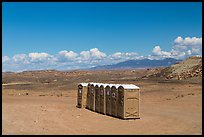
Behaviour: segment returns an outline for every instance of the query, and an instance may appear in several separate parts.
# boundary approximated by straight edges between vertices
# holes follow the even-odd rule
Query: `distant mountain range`
[[[172,58],[165,58],[167,59],[159,60],[152,60],[148,59],[136,60],[129,60],[115,64],[109,65],[105,65],[97,66],[89,69],[93,70],[97,70],[112,69],[131,69],[135,68],[140,69],[144,68],[161,67],[165,67],[170,66],[179,62],[183,60],[179,60]]]

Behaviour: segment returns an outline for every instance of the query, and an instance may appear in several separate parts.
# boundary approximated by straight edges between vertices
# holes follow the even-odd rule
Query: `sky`
[[[198,55],[202,56],[202,2],[2,2],[2,71],[20,71],[31,70],[52,69],[63,70],[82,69],[101,65],[114,64],[123,61],[133,59],[162,59],[167,58],[184,59],[190,56]]]

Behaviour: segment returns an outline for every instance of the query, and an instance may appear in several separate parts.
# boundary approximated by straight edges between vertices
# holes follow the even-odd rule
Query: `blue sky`
[[[24,3],[20,2],[3,2],[2,8],[2,39],[3,69],[16,71],[20,70],[39,69],[54,68],[52,67],[67,69],[85,68],[90,65],[95,66],[99,64],[111,64],[130,59],[140,59],[144,58],[157,59],[168,57],[181,58],[185,58],[192,55],[201,55],[202,43],[202,2],[170,2],[172,3],[164,2],[116,2],[94,2],[79,2],[75,3],[71,2],[57,2],[59,3],[47,2],[43,3],[31,2]],[[35,65],[40,63],[39,68],[31,67],[25,67],[26,63]],[[52,61],[47,64],[47,60]]]

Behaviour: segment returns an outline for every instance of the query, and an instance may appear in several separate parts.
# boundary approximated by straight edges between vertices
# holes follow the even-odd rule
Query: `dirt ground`
[[[141,87],[140,100],[140,119],[132,120],[123,120],[104,115],[85,109],[81,109],[76,107],[77,88],[72,90],[53,90],[47,91],[46,89],[37,91],[30,89],[23,89],[19,90],[2,88],[2,134],[61,134],[81,134],[85,135],[96,134],[102,135],[115,134],[147,134],[145,135],[154,134],[198,134],[202,134],[202,84],[196,84],[184,82],[162,82],[147,80],[143,80],[139,81],[132,81],[131,83]]]

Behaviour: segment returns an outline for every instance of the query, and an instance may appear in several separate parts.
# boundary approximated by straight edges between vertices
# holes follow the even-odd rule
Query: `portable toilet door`
[[[88,83],[80,83],[78,86],[77,101],[77,107],[80,108],[85,108],[86,106],[87,92],[87,87]]]
[[[95,85],[95,112],[98,112],[99,114],[100,110],[100,92],[99,85]]]
[[[87,94],[86,107],[88,109],[90,109],[90,99],[91,93],[90,82],[87,87]]]
[[[105,92],[105,87],[108,85],[106,84],[101,84],[100,89],[100,102],[99,100],[100,104],[100,113],[105,114],[106,114],[106,105]]]
[[[106,105],[106,115],[111,115],[111,95],[110,91],[111,93],[110,85],[107,85],[105,88],[105,97],[106,101],[105,99]]]
[[[119,87],[118,88],[118,111],[117,113],[118,117],[125,119],[140,118],[140,88],[137,86],[130,84],[132,85],[130,85],[125,84]]]
[[[111,88],[111,99],[110,97],[111,101],[111,116],[117,117],[117,108],[118,102],[117,104],[118,98],[118,90],[117,92],[118,88],[118,85],[113,85]]]
[[[118,89],[118,106],[117,104],[118,108],[117,115],[119,118],[124,118],[124,106],[125,108],[124,103],[124,90],[123,86],[119,86]]]
[[[92,83],[90,86],[90,110],[95,111],[95,83]]]

